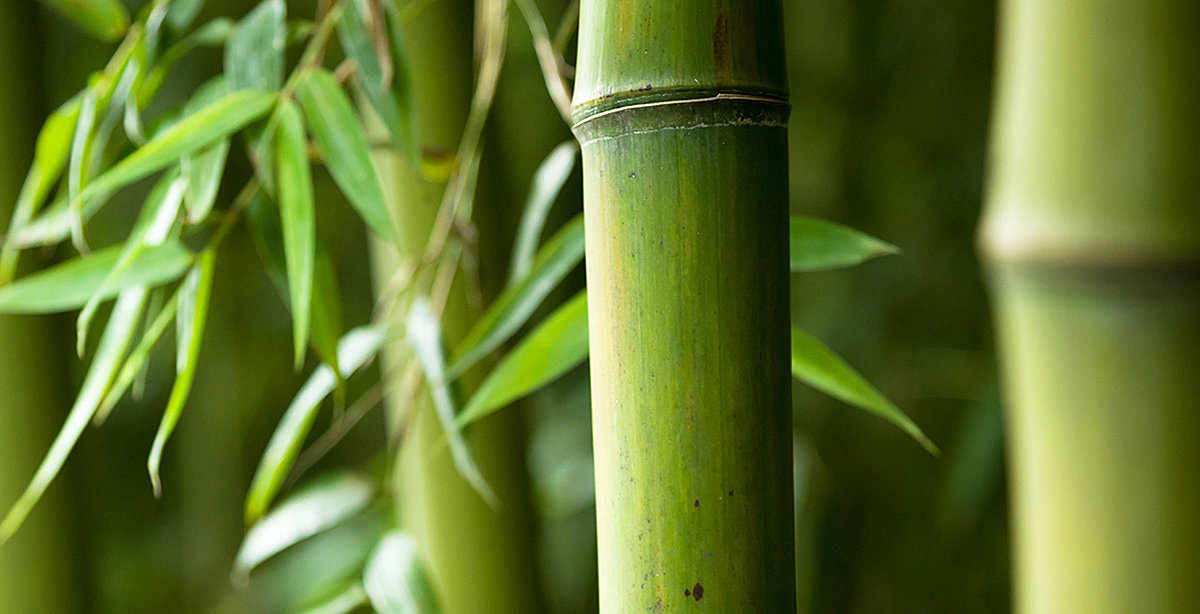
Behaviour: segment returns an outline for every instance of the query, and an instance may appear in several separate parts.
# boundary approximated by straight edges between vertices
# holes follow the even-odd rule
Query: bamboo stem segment
[[[1181,612],[1200,602],[1200,382],[1200,189],[1200,117],[1194,109],[1200,92],[1199,10],[1188,0],[1135,2],[1008,0],[1002,10],[997,104],[992,137],[992,169],[981,239],[992,270],[994,304],[1007,393],[1017,612]]]
[[[637,4],[597,1],[583,2],[574,120],[583,154],[601,613],[670,612],[696,607],[713,612],[795,612],[794,584],[790,381],[789,377],[786,101],[777,3],[685,1]]]

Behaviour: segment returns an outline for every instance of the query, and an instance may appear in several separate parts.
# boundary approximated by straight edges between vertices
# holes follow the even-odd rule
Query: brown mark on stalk
[[[730,38],[728,17],[724,14],[719,14],[713,27],[712,37],[714,61],[714,67],[718,78],[727,77],[732,74],[732,56],[730,52]]]

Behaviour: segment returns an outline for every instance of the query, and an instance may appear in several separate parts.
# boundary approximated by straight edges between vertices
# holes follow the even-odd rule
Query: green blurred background
[[[1009,610],[1009,574],[1001,417],[983,283],[973,244],[982,186],[993,52],[994,5],[968,0],[788,0],[784,5],[792,93],[791,142],[791,211],[842,222],[898,245],[904,252],[853,269],[793,276],[793,320],[843,355],[924,428],[944,453],[935,459],[891,425],[799,385],[795,386],[797,538],[801,612],[984,612]],[[103,429],[88,429],[62,475],[15,539],[0,549],[0,612],[270,612],[288,609],[315,576],[355,562],[355,545],[379,518],[370,514],[267,565],[242,589],[230,584],[229,573],[242,533],[242,497],[271,430],[305,376],[292,370],[288,313],[245,233],[238,232],[223,248],[196,386],[166,460],[164,498],[155,501],[145,474],[145,457],[170,385],[170,348],[157,350],[142,402],[123,401]],[[525,404],[545,603],[555,613],[592,612],[596,606],[586,369],[578,369]],[[0,222],[5,223],[31,157],[33,138],[45,115],[73,94],[108,59],[113,47],[96,42],[35,2],[22,0],[0,7]],[[0,317],[0,507],[15,500],[60,425],[83,373],[72,353],[72,318]],[[486,139],[480,189],[520,203],[532,172],[551,148],[571,136],[546,96],[526,25],[512,8],[508,54]],[[373,305],[364,232],[324,175],[318,175],[320,239],[336,258],[348,325],[366,323]],[[162,108],[184,100],[192,88],[220,68],[220,52],[204,49],[187,57],[162,90]],[[327,466],[362,463],[383,447],[382,417],[376,410],[323,462]],[[116,241],[134,213],[135,190],[89,227],[100,243]],[[555,208],[554,220],[564,220],[581,207],[578,168]],[[243,15],[253,3],[246,0],[209,0],[200,18]],[[243,156],[235,155],[220,197],[226,202],[248,173]],[[567,2],[542,0],[539,4],[553,30]],[[293,15],[312,15],[312,2],[288,2]],[[44,264],[68,254],[61,249],[27,259]],[[377,373],[352,381],[352,395],[368,386]]]

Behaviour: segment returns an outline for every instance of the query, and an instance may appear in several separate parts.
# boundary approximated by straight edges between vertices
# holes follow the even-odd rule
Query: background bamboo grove
[[[1004,612],[1188,611],[1200,588],[1196,377],[1197,122],[1194,111],[1200,11],[1185,2],[849,0],[608,2],[603,0],[43,0],[0,7],[0,357],[0,612],[605,612]],[[74,441],[44,461],[64,423]],[[119,355],[111,381],[99,387],[107,353]]]

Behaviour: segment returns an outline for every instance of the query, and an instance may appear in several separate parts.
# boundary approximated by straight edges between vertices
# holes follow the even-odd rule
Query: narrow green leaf
[[[186,187],[186,180],[173,173],[165,176],[147,200],[144,213],[148,217],[135,231],[122,248],[120,256],[99,287],[82,309],[77,321],[77,353],[82,357],[86,341],[90,321],[104,296],[111,294],[110,287],[125,273],[146,247],[160,245],[166,240],[178,214]]]
[[[108,387],[130,342],[146,299],[146,288],[138,286],[123,291],[118,299],[80,391],[63,426],[31,481],[0,524],[0,546],[9,539],[20,526],[49,484],[61,469],[67,457],[89,422]]]
[[[336,379],[331,367],[324,364],[317,368],[295,397],[274,431],[256,471],[246,502],[245,514],[248,523],[252,523],[262,516],[277,493],[291,468],[310,430],[321,403],[335,387]],[[375,327],[361,327],[352,330],[343,337],[338,348],[339,362],[345,373],[349,374],[368,363],[378,351],[384,339],[384,329]]]
[[[440,323],[432,313],[427,299],[420,297],[413,302],[406,320],[406,338],[423,370],[439,421],[445,434],[453,462],[459,475],[469,483],[485,501],[494,508],[499,505],[495,493],[487,483],[470,451],[461,431],[455,423],[456,405],[453,394],[445,374],[445,366]]]
[[[33,163],[22,186],[3,246],[0,250],[0,286],[12,280],[16,270],[19,246],[16,236],[29,222],[42,206],[65,166],[69,157],[82,102],[82,96],[76,96],[59,107],[48,117],[37,138]]]
[[[181,157],[181,169],[187,180],[187,188],[185,201],[187,210],[187,219],[189,223],[195,224],[207,217],[215,202],[230,147],[230,139],[223,139],[207,149]]]
[[[232,90],[249,89],[276,91],[282,87],[284,67],[283,54],[287,32],[285,20],[286,8],[284,0],[264,0],[238,23],[225,47],[224,71]]]
[[[215,250],[210,248],[201,253],[199,261],[184,281],[180,293],[177,323],[180,327],[179,344],[179,357],[176,376],[163,417],[155,437],[147,463],[147,468],[155,496],[161,496],[160,470],[163,450],[179,419],[193,383],[199,355],[199,351],[207,316],[215,264]]]
[[[348,472],[337,472],[325,475],[300,488],[250,528],[236,556],[233,574],[245,578],[253,568],[287,548],[305,539],[335,526],[366,509],[375,494],[375,483],[370,477]]]
[[[89,255],[67,261],[18,280],[0,289],[0,313],[52,313],[66,311],[84,306],[100,287],[120,256],[122,246],[118,245],[96,251]],[[178,279],[192,263],[193,255],[176,240],[168,240],[161,245],[145,248],[101,296],[102,300],[115,296],[124,289],[140,285],[154,286]]]
[[[939,450],[915,423],[868,382],[853,368],[826,346],[800,329],[793,327],[791,333],[792,373],[794,377],[831,396],[877,415],[897,426],[923,446],[929,453],[936,456],[940,454]]]
[[[385,69],[367,30],[369,26],[366,17],[372,13],[363,10],[360,0],[351,0],[343,4],[344,10],[337,24],[339,40],[346,53],[355,63],[357,81],[362,92],[386,127],[393,141],[400,147],[407,147],[411,137],[411,126],[402,115],[388,82],[390,75],[385,74]]]
[[[348,614],[368,605],[368,598],[360,580],[356,579],[337,588],[330,594],[306,607],[296,610],[301,614]]]
[[[307,140],[300,114],[293,103],[283,99],[277,108],[278,126],[276,133],[276,158],[278,165],[277,174],[282,231],[293,323],[294,365],[298,369],[302,366],[310,330],[313,276],[315,255],[315,217],[312,182],[307,154]]]
[[[547,216],[562,188],[574,167],[578,149],[576,142],[572,140],[558,145],[545,159],[534,174],[530,191],[518,229],[510,269],[509,284],[515,284],[530,273]]]
[[[584,257],[584,225],[582,215],[578,215],[569,222],[539,250],[529,274],[515,284],[510,284],[489,308],[462,341],[456,351],[447,375],[448,379],[455,379],[514,334],[528,319],[545,298],[578,263]]]
[[[366,223],[376,234],[389,241],[395,241],[394,231],[379,181],[369,157],[369,149],[361,127],[347,97],[329,72],[323,69],[313,69],[302,74],[296,84],[296,96],[330,174]]]
[[[852,266],[876,257],[898,253],[899,248],[854,229],[828,221],[802,216],[792,216],[790,222],[791,271],[817,271]]]
[[[67,181],[69,200],[69,217],[71,236],[76,248],[82,251],[87,251],[83,241],[83,203],[81,192],[88,180],[88,167],[89,153],[93,144],[93,133],[97,108],[97,99],[93,91],[89,90],[84,94],[68,161]]]
[[[175,318],[178,308],[179,291],[176,291],[168,302],[164,305],[144,331],[141,339],[126,359],[114,382],[99,405],[93,419],[93,424],[99,426],[106,420],[112,409],[143,371],[150,352],[167,328]]]
[[[180,157],[198,151],[223,139],[247,124],[263,116],[274,104],[277,98],[277,94],[246,90],[229,93],[200,110],[156,134],[151,140],[92,181],[78,198],[84,201],[93,196],[111,192],[176,162]]]
[[[373,609],[380,614],[437,614],[441,612],[434,588],[419,554],[415,537],[405,531],[393,531],[383,537],[368,561],[364,570],[363,585]]]
[[[169,24],[176,30],[182,30],[188,27],[192,22],[204,4],[204,0],[172,0],[169,4],[166,19]]]
[[[113,41],[120,37],[129,26],[130,17],[122,2],[118,0],[41,0],[47,5],[68,18],[86,32],[104,41]]]
[[[457,418],[458,426],[464,427],[552,381],[582,362],[588,355],[588,333],[587,298],[584,290],[551,314],[497,365],[480,386]]]

